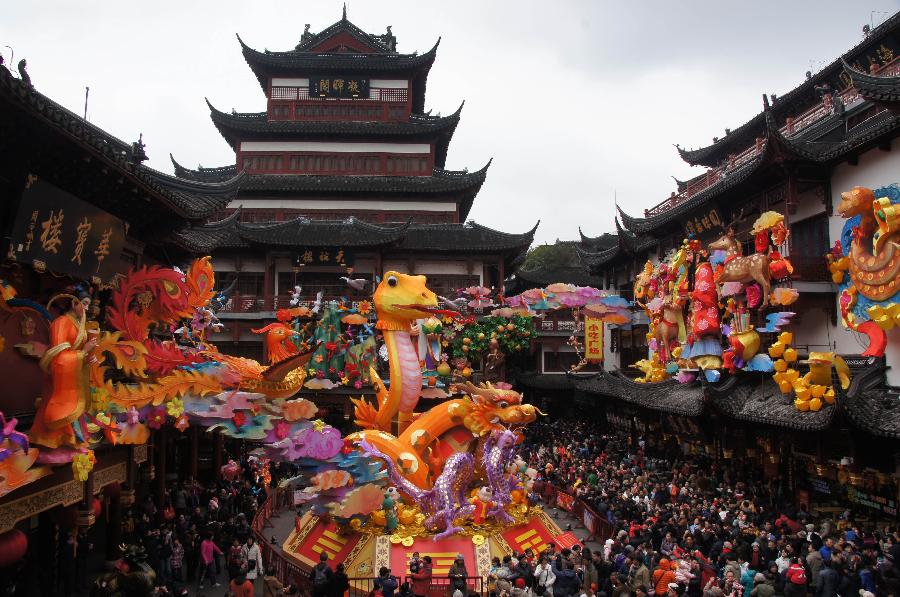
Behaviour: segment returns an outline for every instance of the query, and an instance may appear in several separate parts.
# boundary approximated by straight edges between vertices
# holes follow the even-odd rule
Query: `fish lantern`
[[[14,564],[23,558],[27,552],[28,544],[27,536],[20,529],[13,529],[0,535],[0,568],[6,568]]]

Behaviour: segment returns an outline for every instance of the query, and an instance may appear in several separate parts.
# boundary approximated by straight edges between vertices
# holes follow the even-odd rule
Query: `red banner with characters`
[[[592,511],[585,507],[583,514],[583,523],[585,527],[592,535],[596,534],[598,530],[599,522],[596,518]]]
[[[574,507],[574,496],[562,492],[558,492],[557,497],[557,505],[558,507],[567,511],[571,511]]]

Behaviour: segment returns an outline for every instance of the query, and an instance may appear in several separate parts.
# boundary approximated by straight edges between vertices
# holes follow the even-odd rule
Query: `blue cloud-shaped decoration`
[[[743,369],[746,371],[764,372],[767,373],[774,371],[774,365],[769,355],[763,353],[759,353],[752,358]]]

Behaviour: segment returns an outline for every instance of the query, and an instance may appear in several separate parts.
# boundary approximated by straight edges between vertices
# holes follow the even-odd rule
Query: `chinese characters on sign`
[[[351,262],[351,256],[342,248],[306,248],[299,253],[295,260],[295,265],[302,266],[330,266],[347,267]]]
[[[897,502],[892,498],[888,498],[864,491],[852,486],[847,486],[847,497],[850,502],[856,503],[884,513],[891,516],[897,516]]]
[[[332,77],[312,77],[309,81],[309,98],[319,97],[326,98],[369,98],[369,79],[360,78]]]
[[[586,316],[584,325],[585,333],[585,357],[588,362],[599,362],[603,361],[603,349],[604,333],[602,320],[591,316]]]
[[[125,227],[123,222],[110,214],[80,200],[74,196],[46,182],[32,177],[22,196],[18,214],[14,226],[8,254],[17,261],[30,264],[39,263],[50,270],[86,280],[109,281],[119,269],[119,259],[124,245]]]
[[[690,234],[695,235],[699,235],[705,232],[715,229],[720,229],[722,225],[722,220],[716,209],[712,208],[706,213],[684,219],[684,229]]]

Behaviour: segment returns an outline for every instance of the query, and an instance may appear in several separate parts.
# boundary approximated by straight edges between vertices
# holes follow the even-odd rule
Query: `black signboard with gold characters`
[[[324,98],[369,98],[369,79],[363,78],[331,77],[311,77],[309,80],[309,98],[319,97]]]
[[[348,267],[353,265],[353,255],[340,247],[306,247],[295,256],[294,265],[299,267],[310,266],[327,266]]]
[[[86,280],[109,282],[118,271],[125,238],[125,225],[123,221],[108,213],[78,199],[69,193],[49,183],[30,176],[22,196],[9,247],[9,256],[17,261]]]
[[[683,225],[686,232],[691,235],[698,236],[711,230],[721,231],[723,222],[716,208],[712,208],[705,211],[683,219]]]

